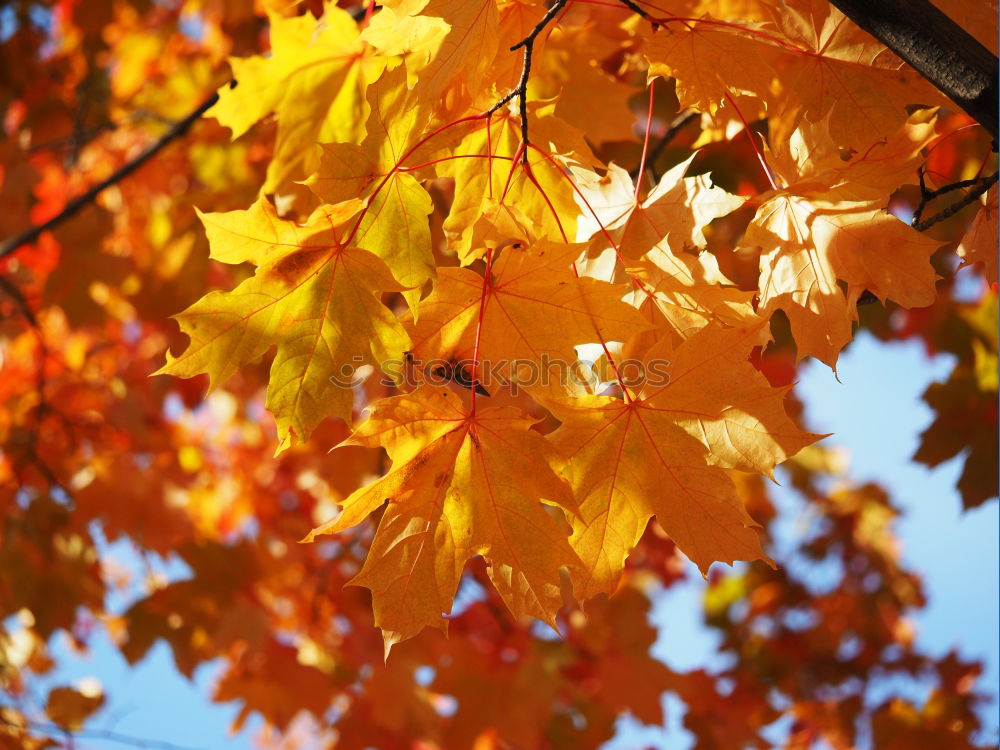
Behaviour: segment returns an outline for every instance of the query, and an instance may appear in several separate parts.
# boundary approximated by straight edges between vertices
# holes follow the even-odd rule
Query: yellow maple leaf
[[[707,175],[684,177],[692,159],[687,159],[667,172],[641,205],[636,204],[632,179],[624,169],[612,164],[602,178],[581,168],[573,171],[587,199],[585,209],[600,221],[589,247],[590,255],[607,250],[612,239],[630,276],[639,282],[635,294],[637,307],[648,293],[675,330],[683,337],[714,319],[730,325],[752,325],[758,318],[751,304],[754,293],[737,289],[720,271],[713,255],[699,251],[707,243],[703,230],[712,220],[730,213],[743,205],[744,200],[713,185]],[[582,219],[581,226],[591,226]]]
[[[428,111],[407,87],[405,70],[401,66],[386,72],[368,88],[367,96],[370,112],[366,126],[366,136],[360,145],[349,143],[323,144],[318,170],[305,182],[321,199],[331,204],[358,198],[368,198],[368,208],[353,238],[353,244],[377,255],[386,262],[399,282],[410,290],[404,293],[411,306],[420,298],[420,288],[435,272],[427,217],[433,211],[430,196],[413,175],[401,169],[403,159],[417,144],[428,118]],[[421,157],[417,154],[412,164],[419,164]]]
[[[623,232],[622,246],[626,253],[630,250],[643,254],[655,246],[668,246],[675,254],[704,248],[706,241],[704,229],[713,220],[731,213],[742,206],[746,200],[713,185],[707,173],[690,177],[685,176],[693,160],[693,155],[665,173],[640,207],[630,215]]]
[[[773,129],[770,135],[771,146],[765,141],[763,149],[767,162],[778,179],[790,184],[797,184],[812,192],[825,191],[828,201],[872,202],[873,206],[887,206],[893,193],[903,184],[916,182],[917,171],[924,158],[921,151],[936,137],[937,108],[916,110],[894,133],[870,141],[863,151],[846,150],[839,147],[830,134],[828,118],[816,123],[802,121],[790,135]]]
[[[698,21],[673,24],[661,29],[650,38],[645,50],[649,79],[659,76],[675,78],[678,101],[681,107],[714,114],[725,99],[727,93],[760,96],[768,90],[776,74],[771,61],[776,51],[766,40],[772,30],[763,23],[746,21],[736,24],[724,22],[706,15]]]
[[[857,26],[826,0],[794,0],[780,9],[772,7],[771,14],[782,39],[787,40],[796,50],[781,47],[773,62],[780,84],[766,95],[769,112],[782,113],[786,118],[798,113],[815,123],[828,116],[830,133],[839,146],[863,149],[875,139],[893,134],[907,119],[906,107],[913,104],[936,105],[947,101],[928,82],[883,45]]]
[[[996,285],[998,273],[998,258],[997,254],[998,238],[998,190],[996,184],[990,190],[983,194],[979,201],[980,207],[971,225],[963,237],[956,252],[963,260],[963,266],[982,262],[983,272],[988,282]]]
[[[763,201],[743,240],[748,245],[761,247],[760,309],[765,315],[782,308],[788,316],[798,348],[796,357],[814,356],[834,368],[840,350],[852,339],[851,321],[856,319],[855,303],[865,289],[882,299],[891,298],[904,307],[922,307],[933,303],[937,276],[928,259],[941,243],[918,232],[870,202],[826,201],[824,193],[797,194],[794,186],[773,193]],[[838,279],[847,282],[847,294],[838,286]]]
[[[602,58],[611,57],[620,51],[620,43],[603,35],[603,30],[598,24],[555,27],[546,42],[532,84],[532,95],[539,99],[558,96],[555,111],[556,116],[584,131],[591,142],[596,144],[619,139],[631,130],[636,118],[628,105],[629,99],[638,92],[635,86],[611,76],[603,70],[600,64]],[[595,111],[594,102],[601,102],[600,111]]]
[[[477,353],[482,366],[480,374],[486,387],[492,374],[528,385],[559,388],[571,374],[576,359],[574,345],[607,341],[623,341],[651,326],[634,308],[620,300],[626,288],[590,278],[574,276],[572,264],[586,246],[540,241],[530,248],[509,247],[503,250],[489,272],[489,280],[466,268],[441,268],[432,294],[420,304],[420,321],[406,324],[413,341],[412,356],[424,363],[440,358],[471,363]]]
[[[744,94],[759,97],[767,106],[768,115],[790,133],[803,117],[815,123],[828,116],[831,135],[839,146],[863,148],[877,138],[894,133],[907,118],[906,105],[940,103],[942,97],[924,83],[920,76],[880,43],[846,19],[842,13],[823,0],[795,0],[771,10],[771,21],[725,21],[710,17],[673,22],[653,36],[646,50],[650,76],[675,76],[680,104],[714,114],[729,95]]]
[[[244,134],[252,125],[271,113],[277,117],[278,127],[274,151],[262,192],[271,194],[290,180],[304,178],[314,167],[318,155],[316,142],[356,140],[363,120],[363,85],[366,78],[377,76],[381,62],[366,59],[364,46],[359,42],[357,25],[348,12],[327,1],[321,20],[309,15],[286,17],[269,11],[271,55],[229,60],[238,86],[219,89],[219,102],[208,112],[231,130],[234,139]]]
[[[332,209],[317,211],[305,226],[279,219],[270,203],[261,197],[249,210],[202,215],[212,248],[212,257],[227,263],[250,262],[257,266],[256,274],[229,292],[212,292],[176,317],[191,343],[177,358],[171,356],[159,373],[188,377],[208,372],[213,388],[233,375],[242,365],[257,359],[276,345],[266,406],[275,414],[282,449],[304,439],[323,418],[333,413],[350,422],[354,402],[349,380],[354,369],[366,363],[380,368],[387,360],[400,360],[410,341],[393,313],[380,302],[380,293],[402,290],[382,261],[363,249],[343,246],[344,223],[358,212],[360,202],[344,203]]]
[[[448,613],[466,560],[477,553],[486,559],[491,579],[514,616],[530,615],[555,626],[554,615],[562,603],[558,569],[578,565],[563,528],[544,508],[543,502],[575,514],[577,506],[568,486],[550,467],[555,453],[542,435],[530,429],[534,421],[513,407],[491,408],[470,414],[456,395],[444,389],[425,386],[413,393],[384,399],[372,406],[369,418],[343,444],[385,448],[394,464],[385,476],[342,501],[342,515],[310,532],[305,541],[355,526],[376,509],[388,503],[363,568],[352,582],[372,590],[376,625],[382,629],[387,648],[429,626],[447,629],[441,613]]]
[[[455,180],[455,197],[443,227],[462,265],[482,256],[485,248],[473,244],[473,227],[485,208],[501,204],[513,206],[529,225],[535,238],[572,240],[575,236],[578,212],[571,183],[564,170],[565,163],[579,160],[588,164],[596,162],[579,130],[551,115],[550,109],[533,102],[528,106],[532,143],[545,154],[529,149],[527,169],[520,162],[521,129],[519,122],[503,110],[439,154],[441,160],[436,166],[436,175]],[[565,153],[574,153],[573,160],[559,155]]]
[[[415,86],[418,94],[424,101],[450,111],[459,110],[468,105],[479,95],[490,96],[489,87],[484,87],[486,76],[498,51],[498,30],[499,18],[496,0],[389,0],[362,36],[383,55],[403,55],[409,72],[417,77]]]
[[[867,290],[883,301],[888,298],[905,307],[923,307],[934,302],[937,276],[929,259],[942,243],[916,231],[885,210],[890,195],[920,159],[920,150],[933,136],[935,111],[918,111],[889,137],[872,141],[864,153],[842,155],[829,132],[828,123],[804,124],[768,154],[780,187],[763,195],[756,214],[744,236],[745,245],[761,247],[759,309],[765,316],[780,308],[788,315],[798,348],[798,358],[814,356],[834,368],[839,351],[851,340],[858,297]],[[846,291],[837,283],[846,281]]]

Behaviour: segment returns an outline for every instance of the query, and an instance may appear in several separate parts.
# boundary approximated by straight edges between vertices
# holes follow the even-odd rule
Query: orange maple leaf
[[[668,384],[658,384],[623,400],[600,395],[544,402],[564,424],[550,437],[562,456],[561,469],[580,501],[581,515],[571,519],[573,534],[570,541],[585,565],[585,576],[574,581],[580,598],[614,590],[629,552],[635,546],[653,514],[675,544],[705,572],[713,561],[767,559],[725,467],[770,474],[775,465],[819,437],[799,431],[783,411],[784,389],[772,389],[746,359],[761,335],[758,328],[726,329],[712,324],[682,343],[670,356]]]
[[[382,629],[387,648],[429,626],[447,628],[441,614],[448,614],[466,559],[479,553],[486,559],[494,585],[515,616],[529,615],[555,626],[554,615],[561,603],[559,568],[579,565],[563,529],[542,503],[559,507],[571,515],[577,513],[572,491],[550,466],[556,456],[547,441],[530,427],[535,422],[514,407],[490,408],[471,414],[454,393],[426,385],[414,393],[381,400],[371,407],[370,417],[342,444],[385,448],[394,464],[385,476],[342,501],[343,514],[310,532],[305,541],[355,526],[376,509],[388,502],[364,566],[352,583],[372,589],[376,625]]]

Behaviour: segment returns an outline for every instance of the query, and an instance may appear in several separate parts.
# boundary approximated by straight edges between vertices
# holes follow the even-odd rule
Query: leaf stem
[[[744,127],[744,131],[753,149],[765,175],[772,189],[777,191],[778,187],[770,169],[763,155],[762,151],[755,141],[751,130],[748,123],[737,104],[726,90],[725,97],[732,107],[738,116]]]
[[[666,148],[684,127],[700,117],[700,113],[693,111],[683,111],[672,120],[667,129],[650,151],[644,162],[654,183],[659,181],[659,175],[655,163]],[[637,165],[629,173],[633,179],[639,179],[641,175],[641,165]]]
[[[478,371],[480,344],[487,299],[492,278],[492,249],[487,247],[486,261],[477,324],[470,378],[471,400],[470,416],[475,416],[477,408],[477,393],[479,388]]]
[[[650,136],[653,117],[655,90],[655,78],[649,82],[649,100],[645,133],[639,167],[638,174],[635,179],[635,184],[634,201],[638,203],[643,174],[646,168]]]
[[[599,341],[611,368],[614,373],[619,386],[627,403],[632,403],[633,399],[627,388],[614,360],[595,321],[591,319],[598,342]],[[555,209],[547,195],[531,171],[530,166],[524,167],[529,179],[539,192],[543,198],[549,209],[552,212],[564,242],[569,241],[561,222]],[[622,259],[617,247],[598,219],[597,220],[599,224],[614,248],[618,259]],[[547,154],[537,147],[532,145],[530,147],[542,154],[546,158],[551,162]],[[580,275],[576,264],[574,261],[572,267],[574,274],[578,279]],[[641,283],[635,278],[628,274],[634,284],[642,287]],[[653,296],[643,288],[642,290],[648,295]],[[568,178],[562,170],[558,171],[563,174]],[[590,212],[594,213],[592,207]]]
[[[623,266],[633,285],[648,296],[652,298],[653,294],[639,279],[628,272],[626,263],[617,244],[614,240],[585,196],[573,180],[551,157],[548,153],[533,144],[528,147],[536,151],[551,164],[560,175],[569,182],[571,187],[584,204],[598,225],[600,230],[614,251],[618,260]]]

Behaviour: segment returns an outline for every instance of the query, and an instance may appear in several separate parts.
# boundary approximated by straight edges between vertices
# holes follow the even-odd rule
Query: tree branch
[[[915,211],[911,224],[914,228],[921,232],[942,221],[952,216],[966,206],[976,201],[984,193],[997,183],[1000,173],[996,172],[990,176],[960,181],[943,186],[934,190],[927,189],[924,177],[924,172],[921,168],[918,173],[921,199]],[[956,202],[925,220],[922,220],[922,214],[929,201],[953,191],[966,188],[971,188],[968,193]]]
[[[694,120],[700,117],[700,113],[693,111],[685,111],[677,115],[671,122],[663,135],[649,152],[645,164],[636,165],[630,172],[630,176],[634,179],[639,178],[645,169],[649,170],[654,182],[660,180],[654,163],[681,130]]]
[[[888,47],[983,126],[994,137],[994,151],[998,134],[998,58],[928,0],[829,0],[832,4],[859,26]]]
[[[645,19],[650,20],[653,26],[654,30],[659,26],[645,10],[640,7],[637,3],[632,0],[618,0],[621,4],[630,9],[638,15]]]
[[[67,729],[57,724],[23,718],[23,726],[4,717],[0,716],[3,723],[14,728],[44,733],[53,736],[73,737],[81,739],[87,739],[102,740],[148,750],[200,750],[164,741],[143,738],[122,734],[108,730],[84,729],[75,730]]]
[[[132,174],[161,151],[169,143],[185,134],[190,127],[210,108],[219,100],[216,91],[187,116],[170,127],[164,135],[137,157],[124,165],[106,179],[96,184],[84,193],[68,202],[64,209],[42,224],[32,227],[0,243],[0,258],[6,257],[23,246],[37,240],[40,235],[65,221],[93,202],[101,192]],[[236,87],[236,80],[230,82],[230,88]]]
[[[371,0],[365,0],[356,6],[348,10],[352,18],[359,23],[381,6]]]
[[[0,290],[10,298],[20,310],[23,316],[33,328],[38,329],[38,322],[26,299],[16,285],[3,276],[0,276]]]
[[[527,102],[527,85],[529,80],[534,42],[538,36],[566,4],[568,0],[556,0],[528,35],[510,48],[511,52],[523,47],[523,66],[521,75],[517,86],[513,89],[488,110],[487,116],[491,116],[515,97],[519,100],[522,142],[522,160],[523,164],[528,164],[528,123],[526,106]]]

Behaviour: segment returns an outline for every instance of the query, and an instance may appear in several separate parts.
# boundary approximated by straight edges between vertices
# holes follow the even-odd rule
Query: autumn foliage
[[[955,356],[955,371],[924,396],[936,415],[914,458],[931,467],[964,453],[959,489],[967,509],[997,496],[997,162],[993,135],[825,0],[558,0],[396,0],[378,3],[260,0],[21,0],[0,9],[0,196],[0,616],[0,748],[51,748],[92,726],[102,694],[60,685],[39,700],[31,686],[55,668],[49,644],[63,632],[82,650],[100,629],[133,664],[164,640],[183,675],[216,658],[224,665],[213,698],[265,719],[264,746],[362,748],[597,748],[626,712],[647,725],[663,723],[662,693],[680,699],[697,748],[980,748],[980,665],[921,653],[908,618],[925,604],[919,577],[903,565],[892,531],[897,508],[880,486],[852,484],[824,437],[804,430],[793,385],[798,362],[809,357],[833,368],[860,326],[883,340],[916,339]],[[722,667],[675,673],[651,655],[650,607],[661,592],[698,573],[707,577],[704,623],[718,633]],[[936,4],[996,53],[996,3],[944,0]],[[779,515],[770,487],[778,467],[812,524],[800,538],[776,544]],[[931,685],[926,698],[870,697],[890,680]],[[840,571],[830,586],[814,587],[805,571],[821,563]],[[65,205],[110,176],[109,185],[64,221]],[[17,236],[55,216],[51,228],[23,242]],[[129,165],[155,144],[164,148],[133,172]],[[180,561],[186,574],[164,578],[163,561]]]

